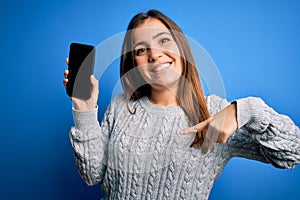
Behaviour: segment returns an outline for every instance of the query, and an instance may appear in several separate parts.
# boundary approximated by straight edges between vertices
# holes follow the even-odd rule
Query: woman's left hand
[[[210,148],[216,143],[225,144],[228,139],[234,132],[238,127],[237,118],[237,113],[236,102],[234,102],[213,116],[202,122],[191,127],[184,129],[179,133],[184,135],[199,132],[205,130],[207,130],[201,149],[203,153],[207,153]]]

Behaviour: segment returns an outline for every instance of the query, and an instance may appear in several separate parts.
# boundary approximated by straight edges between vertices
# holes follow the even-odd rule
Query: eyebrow
[[[172,35],[168,32],[161,32],[152,37],[154,39],[164,34]]]
[[[165,34],[172,35],[168,32],[161,32],[159,33],[158,33],[151,38],[154,39],[155,39],[160,36]],[[137,43],[134,45],[134,49],[136,46],[142,45],[145,45],[145,43],[146,42],[142,41]]]

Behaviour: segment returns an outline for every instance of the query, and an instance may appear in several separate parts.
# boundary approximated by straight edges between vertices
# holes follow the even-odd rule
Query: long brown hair
[[[180,105],[187,115],[190,121],[190,125],[194,125],[209,118],[210,116],[206,103],[199,77],[195,64],[191,49],[186,38],[180,28],[168,17],[156,10],[149,10],[148,12],[135,15],[130,22],[127,29],[123,43],[120,65],[120,75],[123,88],[125,92],[128,110],[132,113],[135,113],[128,106],[128,100],[136,100],[142,97],[151,95],[151,87],[145,81],[136,69],[136,66],[134,58],[134,53],[132,45],[132,30],[149,18],[154,18],[160,20],[170,31],[178,47],[182,61],[183,71],[179,83],[178,93],[176,94]],[[199,147],[202,145],[206,131],[202,131],[197,133],[192,146]]]

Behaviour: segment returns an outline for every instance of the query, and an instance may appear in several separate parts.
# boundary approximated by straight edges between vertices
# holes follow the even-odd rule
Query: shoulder
[[[206,97],[206,101],[208,109],[211,115],[213,115],[217,113],[218,112],[223,109],[231,103],[226,100],[226,99],[221,97],[214,94],[210,94],[210,95]]]
[[[136,100],[126,99],[126,97],[124,93],[121,93],[112,98],[112,99],[109,105],[108,109],[114,112],[127,111],[129,110],[127,109],[134,110],[137,105],[136,102],[137,102]]]
[[[124,94],[119,94],[113,97],[112,98],[110,102],[107,107],[106,112],[107,113],[114,113],[119,110],[121,110],[119,109],[125,106],[126,108],[126,99]]]
[[[111,104],[116,104],[125,103],[126,102],[126,98],[124,93],[120,93],[122,94],[117,94],[116,96],[112,98]]]

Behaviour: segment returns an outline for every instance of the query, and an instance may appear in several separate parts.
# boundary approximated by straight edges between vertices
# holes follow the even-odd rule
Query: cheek
[[[139,66],[137,67],[142,66],[146,64],[147,64],[147,60],[146,56],[138,56],[140,57],[136,57],[135,60],[136,66]]]
[[[179,53],[179,49],[178,52],[174,53],[175,52],[170,52],[170,50],[168,56],[172,58],[175,62],[174,65],[175,63],[174,69],[176,72],[182,74],[183,68],[183,61]]]
[[[149,78],[150,77],[148,69],[147,64],[143,63],[137,63],[137,66],[136,67],[138,70],[143,79],[147,81]]]
[[[178,47],[176,43],[174,42],[173,42],[169,44],[166,48],[167,51],[173,55],[177,57],[177,56],[180,57],[180,52]]]
[[[149,73],[148,69],[147,64],[143,63],[145,64],[142,63],[138,64],[137,62],[137,67],[136,67],[138,70],[141,76],[146,80],[148,80],[150,76]]]
[[[177,66],[176,64],[177,68],[177,70],[181,76],[183,72],[183,61],[180,56],[177,58]]]

